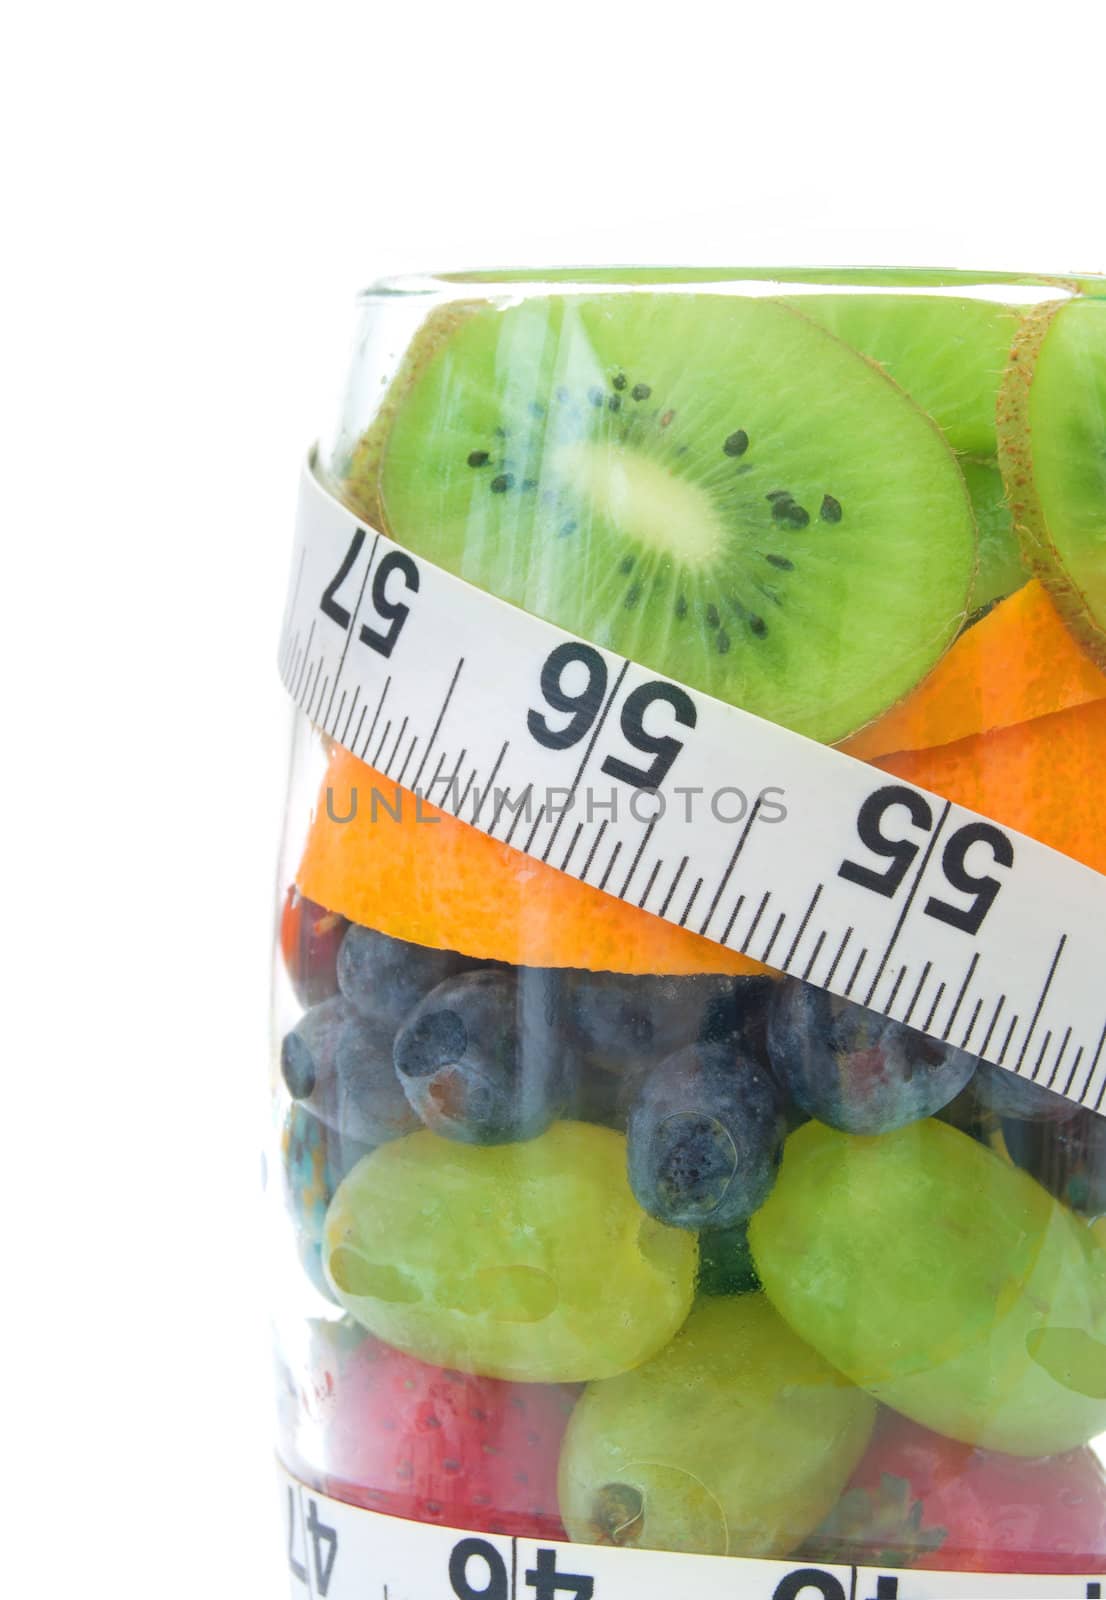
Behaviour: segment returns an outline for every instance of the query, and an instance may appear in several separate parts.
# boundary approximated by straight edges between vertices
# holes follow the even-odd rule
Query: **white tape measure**
[[[321,487],[308,462],[303,475],[291,580],[280,649],[282,680],[310,720],[389,781],[544,862],[666,920],[895,1018],[1099,1110],[1106,1094],[1106,984],[1103,980],[1106,878],[1052,849],[836,751],[670,680],[488,595],[370,529]]]
[[[1032,1576],[881,1569],[579,1545],[477,1533],[408,1521],[358,1508],[317,1493],[281,1471],[281,1513],[294,1600],[500,1600],[673,1600],[673,1596],[692,1595],[695,1600],[1103,1600],[1104,1575]]]

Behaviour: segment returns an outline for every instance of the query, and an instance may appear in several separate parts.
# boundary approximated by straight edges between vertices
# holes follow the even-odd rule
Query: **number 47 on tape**
[[[303,1512],[302,1498],[290,1484],[287,1489],[288,1555],[289,1568],[293,1578],[307,1587],[310,1594],[326,1600],[333,1575],[338,1548],[337,1530],[323,1523],[319,1516],[318,1502],[308,1496],[306,1517]]]

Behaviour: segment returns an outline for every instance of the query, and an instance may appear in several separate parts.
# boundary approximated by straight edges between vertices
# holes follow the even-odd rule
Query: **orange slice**
[[[1103,873],[1106,869],[1106,701],[1100,700],[1015,726],[972,737],[939,748],[896,755],[876,762],[879,767],[1042,841]]]
[[[498,841],[400,790],[373,770],[338,747],[332,753],[296,881],[302,894],[333,912],[411,942],[521,965],[677,975],[715,972],[745,974],[765,971],[760,965],[697,934],[661,920]],[[332,791],[331,811],[338,818],[350,815],[353,789],[358,790],[356,815],[346,822],[334,822],[328,813],[327,788]],[[370,799],[374,787],[384,799],[372,821]]]
[[[1007,727],[1106,697],[1106,677],[1073,640],[1041,583],[1032,579],[959,637],[933,671],[908,698],[841,746],[848,753],[869,760],[894,752],[924,750],[995,729]]]

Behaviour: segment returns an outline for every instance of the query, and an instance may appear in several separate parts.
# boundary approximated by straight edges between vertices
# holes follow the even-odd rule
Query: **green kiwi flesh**
[[[996,404],[1000,382],[1024,312],[1008,305],[978,299],[920,294],[821,294],[797,297],[788,302],[880,365],[934,419],[959,457],[979,527],[979,567],[972,597],[973,612],[1014,591],[1029,576],[1014,529],[997,463]]]
[[[961,454],[993,459],[996,454],[996,397],[1014,338],[1021,321],[1021,312],[1009,306],[976,299],[928,295],[820,294],[793,298],[789,303],[883,367],[940,426],[953,449]]]
[[[1028,555],[1073,632],[1100,666],[1106,667],[1106,300],[1076,300],[1039,306],[1028,319],[1013,350],[999,399],[1000,458],[1017,527]]]
[[[1013,525],[1013,521],[997,459],[982,460],[969,456],[959,456],[958,460],[968,489],[977,526],[979,553],[979,562],[971,599],[972,614],[977,614],[1021,587],[1029,576],[1029,568]]]
[[[532,297],[505,308],[489,303],[432,315],[415,341],[375,424],[353,455],[347,487],[355,502],[371,501],[394,539],[493,594],[662,673],[824,742],[841,739],[897,701],[929,671],[964,622],[976,564],[976,529],[962,475],[940,431],[915,403],[872,364],[805,317],[773,300],[702,294],[600,294]]]

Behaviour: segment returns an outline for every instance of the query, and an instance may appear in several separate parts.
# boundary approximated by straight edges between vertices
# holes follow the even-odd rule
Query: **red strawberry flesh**
[[[523,1384],[473,1376],[424,1364],[369,1337],[341,1361],[334,1376],[335,1399],[325,1443],[329,1494],[374,1510],[441,1525],[545,1539],[565,1538],[557,1507],[556,1478],[561,1439],[579,1390],[573,1386]]]

